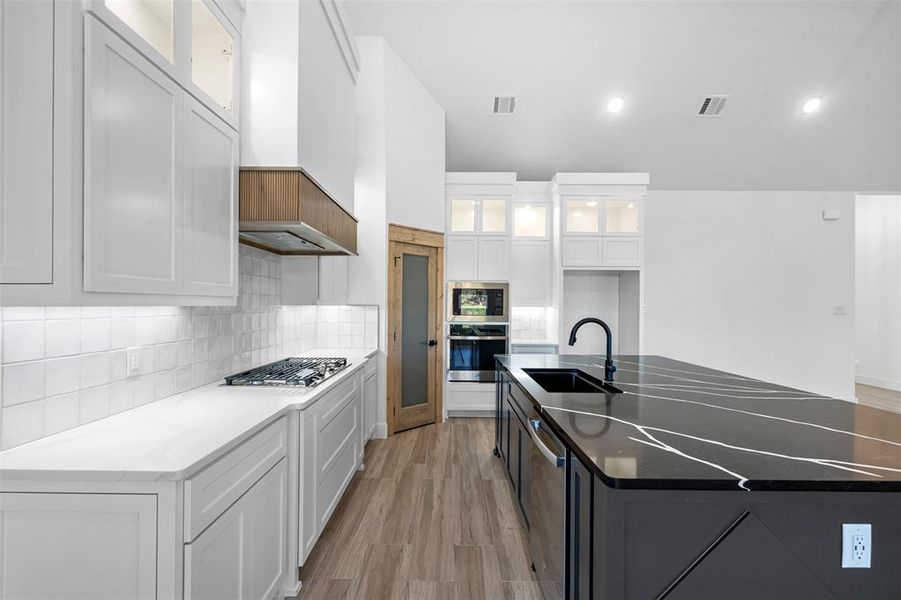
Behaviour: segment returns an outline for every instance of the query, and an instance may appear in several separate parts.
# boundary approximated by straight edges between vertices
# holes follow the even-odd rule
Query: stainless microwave
[[[508,283],[482,282],[449,282],[447,295],[448,301],[448,313],[447,318],[449,322],[492,322],[505,323],[509,321],[509,287]]]

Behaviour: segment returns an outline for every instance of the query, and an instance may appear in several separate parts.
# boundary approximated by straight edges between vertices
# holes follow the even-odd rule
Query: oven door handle
[[[537,419],[529,419],[529,424],[528,433],[533,442],[543,456],[552,464],[559,468],[565,467],[565,457],[560,457],[547,447],[539,438],[538,433],[541,427],[541,420]]]
[[[504,340],[508,340],[507,336],[448,336],[448,340],[468,340],[466,341],[475,340],[497,341]]]

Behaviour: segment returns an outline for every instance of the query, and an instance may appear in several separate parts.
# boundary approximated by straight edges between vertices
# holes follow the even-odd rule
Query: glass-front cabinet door
[[[503,198],[497,198],[483,197],[481,200],[481,233],[504,234],[507,232],[507,211],[508,201]]]
[[[594,198],[563,198],[564,208],[565,233],[572,234],[597,234],[601,231],[600,226],[601,216],[599,199]]]
[[[175,26],[175,5],[174,0],[103,0],[103,6],[111,13],[120,20],[135,34],[157,52],[171,64],[175,62],[174,50]]]
[[[513,237],[518,238],[537,238],[544,239],[548,237],[548,206],[543,204],[532,205],[530,204],[514,204],[513,209]]]
[[[232,113],[234,66],[234,38],[209,7],[204,0],[192,0],[191,70],[192,82],[205,93],[224,111]]]
[[[452,198],[450,202],[450,221],[452,233],[477,233],[477,225],[476,221],[478,201],[476,198],[468,197],[461,197],[457,198]]]
[[[605,234],[610,235],[640,235],[639,203],[638,200],[630,199],[605,199],[604,230]]]

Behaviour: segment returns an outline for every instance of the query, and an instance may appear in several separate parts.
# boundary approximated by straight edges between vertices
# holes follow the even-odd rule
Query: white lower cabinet
[[[62,598],[69,600],[147,600],[157,598],[157,496],[151,494],[0,493],[0,598],[7,600]]]
[[[315,403],[300,413],[299,442],[300,457],[299,464],[300,499],[299,532],[299,559],[301,566],[310,553],[357,469],[362,465],[359,452],[360,440],[360,384],[358,375],[342,381]]]
[[[378,370],[377,355],[368,359],[362,373],[361,400],[362,412],[363,416],[361,421],[363,425],[361,437],[361,456],[365,449],[365,445],[374,435],[378,397]]]
[[[279,595],[285,566],[287,523],[287,458],[282,459],[193,541],[185,546],[185,573],[184,600],[268,600]]]

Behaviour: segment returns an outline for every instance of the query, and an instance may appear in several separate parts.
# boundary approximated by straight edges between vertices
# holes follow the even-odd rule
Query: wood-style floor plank
[[[302,570],[303,586],[299,600],[531,600],[540,598],[540,591],[531,576],[527,534],[499,459],[493,456],[494,432],[492,419],[459,418],[397,434],[386,440],[374,440],[367,445],[364,471],[357,474]]]

